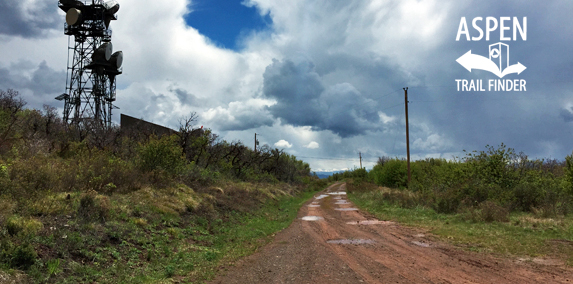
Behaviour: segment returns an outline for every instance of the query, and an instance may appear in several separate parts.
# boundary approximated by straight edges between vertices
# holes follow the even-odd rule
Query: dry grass
[[[33,214],[38,215],[68,215],[73,213],[74,209],[72,200],[79,195],[69,192],[60,192],[62,193],[48,194],[42,198],[38,198],[30,204],[30,209]]]
[[[197,209],[203,199],[192,189],[185,185],[179,185],[176,187],[172,187],[164,189],[152,189],[148,187],[142,189],[125,195],[124,196],[126,200],[123,202],[129,202],[134,205],[139,205],[143,207],[150,207],[157,212],[163,214],[179,215],[187,211],[193,211]],[[124,203],[119,209],[123,211],[130,207]]]
[[[10,197],[6,196],[1,196],[0,199],[0,224],[2,224],[8,217],[12,215],[16,207],[15,203]]]
[[[36,235],[43,227],[43,223],[36,219],[32,218],[25,218],[18,216],[10,216],[6,221],[5,227],[10,235],[14,236],[18,235],[31,236]]]

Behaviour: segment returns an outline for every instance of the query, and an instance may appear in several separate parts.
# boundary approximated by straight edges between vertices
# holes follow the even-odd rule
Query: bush
[[[17,216],[13,216],[8,218],[5,225],[8,233],[12,236],[15,236],[21,233],[27,236],[32,236],[34,235],[43,228],[43,224],[41,222],[31,218],[27,219]]]
[[[33,247],[29,244],[25,244],[18,246],[14,245],[10,240],[4,239],[0,239],[0,261],[6,264],[12,268],[23,269],[27,269],[34,264],[38,256],[37,255]]]
[[[486,222],[490,223],[495,221],[500,222],[509,222],[509,210],[503,207],[492,201],[485,201],[479,205],[481,212],[481,219]]]
[[[158,139],[153,137],[146,143],[140,145],[139,152],[139,164],[141,169],[148,172],[156,170],[160,170],[165,172],[170,175],[174,176],[181,173],[184,169],[186,161],[185,160],[182,149],[177,142],[177,136],[174,135],[170,136],[164,136]]]
[[[449,214],[457,212],[458,208],[460,207],[461,201],[461,197],[459,192],[454,188],[450,188],[445,191],[437,193],[435,195],[435,200],[432,205],[433,209],[438,213],[442,213]]]
[[[20,246],[16,247],[12,255],[11,265],[15,268],[27,269],[34,264],[38,256],[31,244],[25,244]]]
[[[82,194],[80,200],[80,204],[78,208],[78,215],[86,221],[100,221],[105,222],[109,215],[109,212],[111,205],[108,197],[96,194],[98,193],[92,190],[91,190],[86,193]]]
[[[405,188],[407,185],[407,166],[406,161],[397,159],[387,160],[383,165],[379,164],[375,166],[370,173],[371,178],[376,184],[392,188]]]
[[[515,208],[523,211],[528,212],[535,208],[540,206],[543,201],[544,193],[542,189],[534,184],[529,182],[522,182],[515,187],[513,191],[515,195]]]

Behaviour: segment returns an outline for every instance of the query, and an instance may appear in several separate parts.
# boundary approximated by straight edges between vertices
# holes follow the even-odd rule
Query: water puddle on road
[[[330,195],[346,195],[346,192],[329,192],[331,193],[327,193]]]
[[[390,221],[371,220],[364,220],[362,221],[354,221],[348,222],[345,224],[354,225],[380,225],[378,224],[386,225],[390,225],[395,223]]]
[[[426,247],[430,247],[430,244],[426,243],[424,243],[416,241],[412,241],[412,243],[418,246],[428,248]]]
[[[311,204],[307,206],[313,208],[320,207],[320,205],[316,204]]]
[[[319,221],[324,219],[323,217],[317,216],[305,216],[301,218],[302,220],[307,221]]]
[[[339,201],[338,201],[333,204],[337,205],[343,205],[350,204],[350,202],[343,200]]]
[[[315,197],[316,200],[319,200],[327,197],[330,195],[326,195],[324,194],[322,195],[317,196],[319,197]]]
[[[335,210],[340,211],[358,211],[358,209],[356,208],[335,208]]]
[[[375,242],[374,240],[366,239],[339,239],[337,240],[328,240],[327,243],[334,244],[350,244],[354,245],[367,244],[374,244]]]

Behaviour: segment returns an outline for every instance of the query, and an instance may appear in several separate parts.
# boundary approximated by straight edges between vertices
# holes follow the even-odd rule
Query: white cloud
[[[244,49],[237,51],[219,48],[194,28],[186,26],[184,18],[195,0],[122,0],[118,21],[112,22],[114,50],[124,50],[124,73],[117,78],[118,86],[115,119],[124,113],[171,127],[177,127],[178,119],[194,111],[198,113],[200,122],[228,140],[239,139],[250,142],[254,132],[260,133],[261,143],[270,143],[289,136],[289,152],[298,156],[321,157],[342,157],[348,160],[307,159],[314,168],[351,168],[356,165],[357,151],[361,151],[367,162],[373,164],[379,155],[405,156],[403,107],[392,107],[403,102],[402,87],[409,86],[412,103],[410,117],[411,144],[414,157],[443,156],[463,149],[478,150],[487,144],[498,145],[502,142],[533,156],[537,153],[560,158],[569,153],[573,132],[559,131],[571,126],[573,107],[561,104],[571,96],[566,84],[539,85],[529,84],[527,93],[519,94],[520,101],[491,103],[496,99],[516,99],[516,94],[480,94],[478,102],[464,103],[461,94],[450,91],[447,86],[454,87],[453,76],[472,75],[456,64],[455,59],[472,48],[487,49],[486,43],[455,43],[455,35],[461,16],[492,14],[529,15],[529,39],[523,46],[512,42],[512,54],[529,68],[521,76],[530,76],[540,82],[566,81],[570,70],[572,31],[565,28],[573,2],[549,4],[531,1],[512,1],[511,11],[493,0],[481,1],[396,0],[386,1],[337,1],[325,0],[303,1],[244,0],[246,4],[257,8],[261,14],[269,14],[273,21],[270,29],[250,34],[243,39]],[[63,103],[53,100],[58,85],[54,77],[66,72],[68,37],[63,34],[64,14],[45,0],[39,7],[48,14],[46,19],[59,18],[57,30],[51,25],[26,36],[14,36],[17,26],[13,26],[10,34],[0,34],[0,89],[19,88],[30,106],[37,107],[46,102],[63,108]],[[312,70],[324,88],[317,101],[322,128],[309,127],[304,120],[296,125],[293,120],[309,114],[286,106],[279,119],[271,113],[280,108],[279,100],[263,96],[265,72],[274,60],[314,63]],[[34,1],[21,1],[25,16],[35,14]],[[556,95],[552,100],[528,100],[534,97],[543,97],[547,90]],[[349,133],[342,126],[356,129],[360,135],[343,137],[340,133]],[[288,86],[301,87],[301,82],[295,78]],[[437,88],[415,88],[416,85],[441,86]],[[34,81],[35,70],[45,72],[38,75]],[[293,98],[289,92],[280,98]]]
[[[395,121],[398,119],[394,116],[389,116],[382,112],[379,112],[378,114],[380,118],[381,121],[385,124],[387,124]]]
[[[312,149],[317,149],[321,146],[318,145],[320,144],[314,141],[310,142],[308,145],[304,146],[305,148]]]
[[[285,140],[280,140],[274,144],[275,147],[280,148],[291,148],[293,145],[287,141]]]

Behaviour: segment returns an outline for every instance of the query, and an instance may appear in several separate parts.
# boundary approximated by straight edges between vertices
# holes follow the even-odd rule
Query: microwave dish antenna
[[[64,28],[64,33],[70,37],[68,48],[68,58],[66,92],[55,98],[64,102],[64,109],[63,118],[66,123],[76,124],[86,119],[93,119],[100,122],[104,126],[111,127],[112,109],[118,108],[112,104],[116,101],[116,76],[122,74],[123,52],[119,51],[114,53],[111,41],[112,32],[109,28],[110,22],[117,19],[117,13],[120,6],[118,2],[114,0],[109,1],[97,0],[86,1],[66,0],[59,0],[58,7],[66,13]]]

